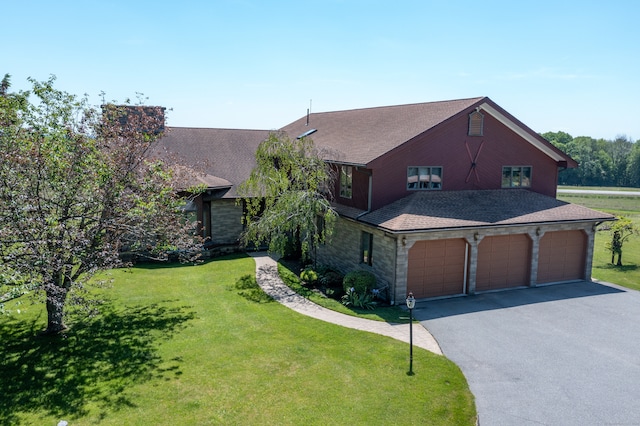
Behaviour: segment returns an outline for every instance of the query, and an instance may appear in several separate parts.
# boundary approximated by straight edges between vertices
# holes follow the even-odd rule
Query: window
[[[469,116],[469,121],[468,136],[483,136],[483,123],[484,115],[478,111],[473,111]]]
[[[342,165],[340,171],[340,197],[352,199],[352,166],[348,166]]]
[[[407,180],[407,189],[414,190],[440,190],[442,187],[442,167],[428,167],[408,167]]]
[[[373,238],[373,234],[363,231],[361,238],[361,262],[370,266],[372,265],[372,254]]]
[[[531,187],[531,178],[532,166],[504,166],[502,169],[502,188],[525,187]]]

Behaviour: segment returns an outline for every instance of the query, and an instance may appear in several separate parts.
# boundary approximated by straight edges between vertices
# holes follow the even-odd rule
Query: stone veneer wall
[[[368,270],[376,275],[380,287],[388,286],[388,296],[391,302],[403,301],[406,297],[408,261],[408,251],[416,241],[455,238],[464,238],[469,244],[468,293],[475,293],[475,276],[477,268],[477,253],[478,245],[485,236],[513,234],[527,234],[532,241],[531,254],[531,269],[530,286],[537,286],[537,274],[539,241],[546,232],[570,230],[582,230],[587,236],[584,277],[587,281],[591,279],[594,233],[593,227],[595,223],[590,222],[520,226],[450,230],[410,234],[388,235],[381,231],[363,224],[342,218],[337,221],[331,243],[319,247],[317,251],[317,260],[319,264],[327,265],[344,273],[358,269]],[[373,234],[373,265],[369,266],[361,262],[361,234],[362,230]]]
[[[387,297],[393,299],[392,289],[395,281],[396,239],[385,235],[385,233],[372,227],[343,218],[339,218],[336,223],[333,236],[330,243],[318,247],[316,254],[318,264],[325,265],[337,270],[344,274],[354,270],[366,270],[371,272],[376,276],[378,288],[384,288]],[[370,266],[362,262],[361,255],[361,239],[363,231],[373,234],[372,259],[372,265]]]
[[[243,230],[242,219],[242,206],[236,204],[234,199],[220,199],[211,202],[211,239],[214,244],[236,244]]]

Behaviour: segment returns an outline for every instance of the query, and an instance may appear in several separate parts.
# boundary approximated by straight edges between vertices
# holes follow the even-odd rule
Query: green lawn
[[[253,260],[246,257],[220,259],[197,266],[139,267],[112,271],[113,289],[103,291],[107,301],[96,317],[75,315],[70,321],[72,328],[62,338],[36,337],[47,318],[40,305],[22,305],[20,315],[1,318],[0,331],[4,349],[0,361],[0,424],[55,425],[64,418],[71,425],[265,425],[413,424],[474,425],[475,419],[474,399],[460,370],[448,359],[414,347],[414,376],[407,376],[409,345],[385,337],[349,329],[305,317],[274,302],[253,300],[234,286],[239,277],[256,272]]]
[[[595,237],[592,276],[596,279],[621,285],[633,289],[640,290],[640,236],[631,237],[623,246],[623,267],[618,267],[611,264],[611,254],[606,250],[605,245],[612,238],[608,231],[598,231]],[[624,216],[632,220],[636,229],[640,230],[640,197],[635,197],[612,195],[559,194],[558,198],[564,201],[582,205],[594,209],[607,212],[619,216]],[[611,190],[618,188],[604,188]]]
[[[579,190],[596,190],[619,191],[623,192],[630,191],[635,192],[640,191],[640,188],[630,187],[610,187],[588,186],[570,186],[558,186],[558,189]]]

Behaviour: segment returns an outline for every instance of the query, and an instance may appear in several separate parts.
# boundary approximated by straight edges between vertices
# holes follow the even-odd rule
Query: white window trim
[[[408,166],[407,170],[406,189],[410,191],[433,191],[442,190],[443,174],[443,166]],[[420,188],[419,182],[421,181],[419,171],[421,169],[428,168],[429,170],[428,177],[429,175],[429,180],[426,181],[430,183],[427,188]],[[409,172],[410,169],[418,169],[418,174],[415,183],[418,183],[417,187],[411,189],[409,186],[411,182],[409,181],[410,177]],[[430,187],[434,184],[431,180],[433,176],[436,176],[440,178],[439,187]],[[440,169],[440,175],[434,175],[431,169]]]
[[[531,183],[533,179],[533,166],[529,165],[507,165],[502,167],[501,182],[501,187],[506,189],[507,188],[531,188]],[[513,168],[521,168],[520,182],[520,186],[513,186]],[[510,186],[504,186],[502,182],[503,176],[504,178],[504,173],[506,168],[510,168]],[[529,171],[529,184],[525,186],[522,183],[523,174],[521,170],[528,167]]]

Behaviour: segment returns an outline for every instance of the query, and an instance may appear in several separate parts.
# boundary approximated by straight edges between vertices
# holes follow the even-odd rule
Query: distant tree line
[[[563,170],[559,175],[559,185],[640,187],[640,140],[634,142],[625,136],[619,136],[614,140],[596,139],[584,136],[574,137],[567,133],[561,131],[541,133],[541,136],[566,153],[579,163],[579,168]]]

